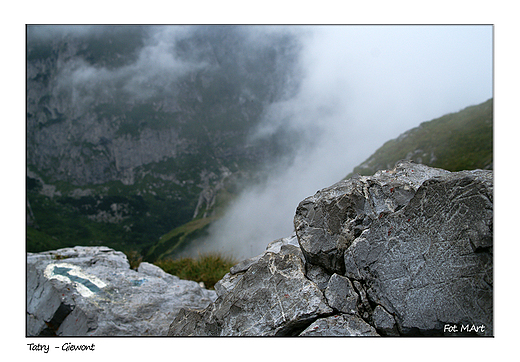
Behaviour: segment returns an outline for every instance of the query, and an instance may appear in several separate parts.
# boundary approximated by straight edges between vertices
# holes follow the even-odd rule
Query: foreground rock
[[[171,325],[168,334],[172,336],[200,335],[219,336],[227,335],[248,336],[290,335],[313,336],[347,336],[456,335],[460,334],[493,335],[493,171],[474,170],[454,173],[408,162],[399,162],[394,170],[378,172],[370,177],[358,177],[340,182],[302,201],[296,210],[295,221],[296,236],[272,242],[264,254],[239,263],[216,286],[219,298],[203,310],[182,309]]]
[[[27,253],[27,336],[157,336],[166,335],[172,319],[182,307],[197,308],[204,308],[216,298],[216,293],[200,287],[196,282],[183,280],[175,276],[168,274],[158,267],[148,263],[141,263],[137,271],[131,269],[125,254],[105,247],[76,247],[34,254]]]
[[[269,252],[252,265],[235,286],[233,291],[220,298],[202,313],[195,311],[188,316],[184,310],[176,318],[177,323],[172,326],[170,333],[175,335],[220,336],[229,336],[233,335],[250,336],[292,335],[300,331],[302,326],[306,326],[313,321],[317,315],[327,315],[332,313],[332,309],[325,304],[323,294],[314,283],[305,278],[302,260],[294,254],[281,255],[276,253]]]

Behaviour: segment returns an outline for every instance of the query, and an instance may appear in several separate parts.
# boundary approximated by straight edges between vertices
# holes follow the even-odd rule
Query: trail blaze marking
[[[98,278],[92,275],[88,275],[82,272],[78,266],[66,263],[52,263],[47,266],[44,272],[45,277],[49,279],[56,279],[74,286],[81,295],[85,297],[90,297],[99,292],[103,288],[108,285]]]

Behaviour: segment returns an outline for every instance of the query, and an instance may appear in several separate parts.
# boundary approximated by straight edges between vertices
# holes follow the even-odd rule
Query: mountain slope
[[[468,107],[456,113],[452,113],[424,123],[404,133],[397,138],[387,142],[363,163],[356,167],[346,178],[350,178],[355,174],[366,175],[373,175],[377,170],[386,169],[392,169],[397,161],[404,159],[412,160],[417,163],[453,171],[477,169],[493,169],[493,98],[479,105]]]

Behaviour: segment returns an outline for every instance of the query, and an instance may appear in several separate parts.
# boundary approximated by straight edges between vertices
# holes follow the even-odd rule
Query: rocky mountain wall
[[[73,246],[72,239],[83,245],[105,245],[126,251],[134,250],[143,254],[164,235],[196,218],[215,214],[215,207],[232,198],[244,184],[263,178],[262,165],[290,155],[296,142],[287,142],[288,131],[283,130],[258,140],[253,137],[269,105],[292,96],[298,87],[298,61],[300,45],[297,37],[280,30],[264,35],[262,28],[231,26],[28,26],[27,42],[27,180],[28,216],[31,220],[29,251],[37,251]],[[54,229],[58,219],[64,224],[64,228]]]
[[[246,137],[260,121],[260,116],[265,106],[290,94],[298,49],[295,39],[281,34],[274,34],[261,45],[251,43],[247,30],[236,27],[180,27],[184,35],[164,35],[150,27],[126,27],[112,28],[99,26],[88,36],[64,32],[50,40],[36,35],[43,27],[32,27],[28,37],[27,87],[27,164],[54,181],[67,181],[79,186],[117,180],[132,184],[141,166],[171,158],[181,158],[196,154],[202,163],[212,156],[221,160],[214,169],[224,165],[230,167],[225,155],[233,161],[267,156],[266,147],[247,147]],[[171,167],[165,174],[177,174]],[[159,60],[149,58],[155,52]],[[164,33],[172,29],[163,26]],[[118,42],[124,43],[124,47],[117,47]]]

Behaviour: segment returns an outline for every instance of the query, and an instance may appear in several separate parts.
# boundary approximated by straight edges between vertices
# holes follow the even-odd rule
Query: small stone
[[[355,314],[359,312],[357,307],[359,300],[359,296],[354,289],[349,279],[334,273],[330,279],[324,293],[327,300],[328,305],[340,312],[348,314]]]
[[[386,336],[398,336],[399,334],[397,329],[397,325],[393,316],[387,312],[384,308],[378,305],[374,310],[372,317],[374,325],[377,331]]]
[[[319,337],[332,336],[379,336],[375,329],[358,316],[341,314],[343,315],[337,315],[325,318],[318,319],[314,322],[301,333],[300,336],[310,337],[313,336]]]

